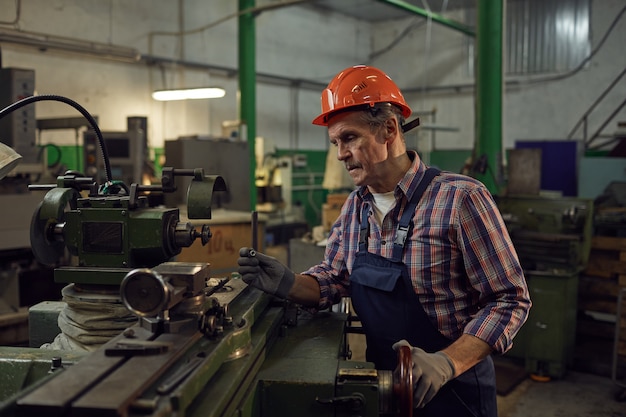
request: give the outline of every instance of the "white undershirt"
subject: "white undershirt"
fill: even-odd
[[[395,200],[394,191],[392,191],[385,193],[373,193],[374,203],[374,211],[379,224],[382,224],[382,221],[387,213],[388,213],[394,204]]]

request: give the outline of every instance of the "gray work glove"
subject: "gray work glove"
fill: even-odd
[[[248,248],[244,247],[240,249],[238,261],[239,266],[238,271],[244,281],[250,285],[275,296],[286,299],[289,292],[295,281],[295,274],[288,268],[275,258],[266,255]]]
[[[443,352],[428,353],[417,347],[412,347],[406,340],[402,340],[395,343],[392,347],[396,351],[402,346],[408,346],[411,350],[413,365],[414,403],[414,408],[422,408],[432,399],[445,383],[454,378],[455,372],[454,366],[450,358]]]

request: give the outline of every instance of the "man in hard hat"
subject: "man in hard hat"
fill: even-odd
[[[325,309],[349,295],[364,328],[367,344],[366,358],[380,369],[395,369],[397,362],[396,350],[403,345],[410,347],[413,361],[414,406],[422,408],[419,416],[497,416],[495,374],[491,353],[505,353],[512,345],[512,340],[526,319],[531,303],[521,266],[500,214],[488,190],[478,181],[469,177],[426,167],[416,152],[407,150],[403,132],[418,123],[404,123],[412,112],[396,84],[383,71],[367,66],[355,66],[340,72],[322,93],[322,112],[312,123],[327,127],[330,140],[357,187],[348,197],[329,235],[323,262],[298,275],[275,259],[261,253],[250,256],[248,247],[240,250],[239,271],[244,281],[267,292],[306,306]]]

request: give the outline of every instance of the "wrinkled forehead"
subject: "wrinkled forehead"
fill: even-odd
[[[361,111],[352,111],[350,112],[344,112],[334,115],[328,122],[328,134],[331,135],[347,130],[351,130],[364,128],[368,126],[368,124],[364,119]]]
[[[328,133],[331,141],[340,139],[350,135],[361,134],[366,131],[369,131],[370,127],[369,123],[364,118],[361,111],[352,111],[350,112],[343,112],[332,117],[328,123]]]

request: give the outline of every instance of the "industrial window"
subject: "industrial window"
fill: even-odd
[[[504,42],[505,54],[504,62],[506,75],[526,75],[567,72],[577,67],[590,54],[590,0],[507,0],[506,5],[505,34]],[[473,75],[474,38],[468,38],[470,63],[469,70]],[[469,25],[476,26],[476,10],[467,10],[466,18]]]

